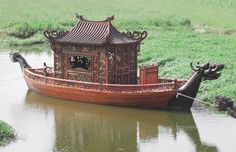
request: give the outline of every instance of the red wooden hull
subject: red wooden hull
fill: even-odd
[[[72,100],[76,101],[83,102],[98,104],[110,105],[121,106],[135,107],[146,108],[167,108],[170,102],[176,95],[176,89],[169,89],[146,91],[148,90],[140,91],[116,91],[118,90],[113,91],[101,89],[95,89],[93,88],[89,89],[81,87],[76,87],[72,85],[62,85],[55,82],[53,80],[62,81],[66,81],[61,79],[46,77],[32,72],[27,69],[25,71],[25,79],[30,89],[31,89],[43,95],[58,98]],[[39,78],[35,78],[38,77],[45,78],[45,81],[39,81]],[[124,85],[123,88],[130,87],[130,85]],[[116,87],[120,87],[123,85],[113,85]],[[67,80],[71,84],[75,81],[70,81]],[[96,88],[96,85],[93,86]],[[135,85],[138,86],[140,85]]]

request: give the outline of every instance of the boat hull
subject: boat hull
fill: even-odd
[[[98,90],[79,88],[78,88],[71,86],[63,86],[37,81],[25,75],[25,79],[30,89],[40,94],[52,97],[76,101],[90,103],[107,105],[124,106],[132,107],[147,108],[167,108],[170,102],[176,95],[176,90],[171,90],[160,92],[127,92],[123,91],[119,92],[115,91]]]

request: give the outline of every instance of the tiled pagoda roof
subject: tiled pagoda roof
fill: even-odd
[[[59,33],[55,33],[61,36],[55,37],[53,37],[53,34],[50,38],[50,34],[44,33],[46,37],[55,42],[64,43],[68,43],[86,45],[94,45],[115,44],[121,44],[134,43],[138,42],[142,40],[146,37],[147,33],[139,33],[141,32],[136,33],[136,35],[129,32],[130,33],[122,33],[117,30],[112,24],[111,22],[114,18],[114,16],[110,17],[103,21],[90,21],[83,18],[83,16],[77,16],[79,19],[75,26],[69,32],[61,34]]]

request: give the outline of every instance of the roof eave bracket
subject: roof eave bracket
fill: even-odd
[[[131,32],[123,32],[123,34],[124,34],[128,37],[138,41],[140,41],[144,40],[147,36],[147,32],[145,31],[140,32],[142,31],[134,31],[133,33]]]
[[[50,30],[52,31],[48,30],[45,30],[43,33],[46,38],[50,40],[51,40],[63,37],[64,36],[69,32],[67,31],[62,31]]]

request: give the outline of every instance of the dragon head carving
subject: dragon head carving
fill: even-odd
[[[17,59],[17,58],[21,58],[22,57],[20,53],[21,52],[14,51],[16,52],[12,51],[14,52],[10,52],[10,55],[9,53],[11,61],[14,62],[18,62]]]
[[[221,72],[224,68],[224,64],[209,63],[203,64],[199,64],[199,63],[194,67],[192,63],[190,63],[190,65],[193,71],[196,72],[200,73],[204,81],[205,80],[214,80],[219,78],[221,74]]]

